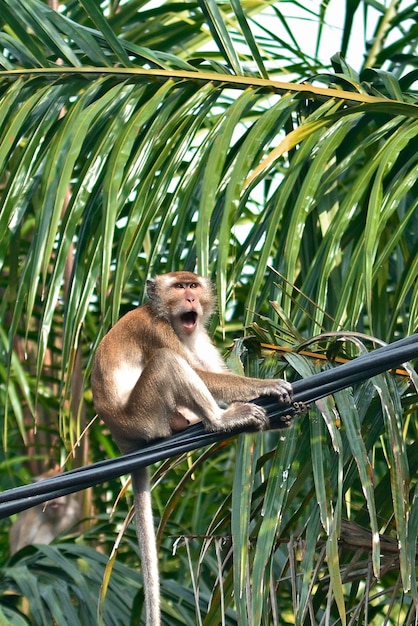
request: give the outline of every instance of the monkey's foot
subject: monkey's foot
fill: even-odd
[[[281,415],[277,417],[272,418],[270,425],[270,429],[284,429],[290,427],[293,423],[293,419],[297,416],[305,414],[310,409],[310,405],[303,402],[293,402],[291,403],[293,410],[292,414]]]
[[[234,402],[223,411],[222,417],[218,427],[221,430],[229,430],[238,427],[247,427],[250,429],[265,430],[268,426],[268,419],[265,410],[261,407],[251,403]]]
[[[286,429],[292,426],[295,415],[293,414],[288,414],[284,415],[276,416],[272,418],[269,424],[269,430]]]

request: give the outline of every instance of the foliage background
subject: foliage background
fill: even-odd
[[[224,2],[128,2],[0,0],[0,282],[1,397],[2,412],[1,489],[12,487],[67,459],[66,468],[118,454],[99,422],[82,431],[94,416],[88,380],[94,349],[103,334],[121,314],[142,301],[144,280],[150,274],[181,268],[196,269],[215,278],[219,308],[211,330],[221,347],[238,338],[228,355],[231,366],[253,375],[302,377],[417,330],[417,193],[416,2],[345,2],[339,45],[331,62],[321,56],[332,3]],[[382,376],[319,402],[287,432],[244,436],[156,468],[154,498],[160,539],[164,620],[168,624],[349,624],[414,623],[416,612],[417,462],[416,393],[403,372]],[[140,623],[141,585],[135,540],[130,526],[121,542],[105,600],[99,602],[106,561],[128,509],[122,498],[111,521],[108,516],[122,486],[116,480],[82,496],[86,522],[71,541],[24,550],[9,560],[7,541],[9,521],[1,526],[0,616],[11,624]],[[350,49],[365,42],[365,54],[355,67],[350,62]],[[294,11],[310,30],[295,29]]]

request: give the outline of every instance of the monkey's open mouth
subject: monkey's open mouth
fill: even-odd
[[[196,326],[197,318],[198,316],[196,312],[192,311],[191,311],[181,315],[180,319],[182,324],[184,328],[188,329],[192,329]]]

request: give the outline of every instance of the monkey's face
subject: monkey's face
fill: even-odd
[[[195,332],[198,326],[200,318],[203,318],[204,314],[202,303],[202,287],[199,282],[177,282],[171,285],[170,291],[171,313],[170,317],[172,325],[179,334],[190,335]]]
[[[171,324],[178,336],[191,336],[198,328],[200,323],[205,323],[212,311],[212,292],[211,285],[209,280],[190,272],[171,272],[173,273],[158,276],[154,282],[148,281],[148,293],[154,310],[158,315],[167,319]]]
[[[42,513],[51,521],[55,521],[61,518],[67,508],[68,502],[67,503],[68,497],[66,496],[62,496],[51,500],[42,505]]]

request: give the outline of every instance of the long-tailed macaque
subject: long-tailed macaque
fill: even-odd
[[[14,554],[26,545],[39,544],[50,544],[54,538],[63,533],[80,521],[80,505],[77,499],[71,495],[65,495],[60,497],[35,506],[20,513],[10,530],[9,537],[10,554]]]
[[[174,432],[187,428],[190,424],[201,421],[206,429],[227,431],[239,425],[262,430],[268,425],[265,410],[248,401],[264,395],[275,396],[281,404],[290,404],[292,396],[292,386],[285,381],[253,379],[237,375],[228,370],[219,353],[208,336],[205,325],[213,310],[212,288],[209,280],[188,271],[181,271],[158,276],[155,280],[147,281],[148,302],[123,316],[101,341],[96,354],[91,381],[95,406],[98,414],[108,426],[114,439],[123,453],[131,452],[151,440],[168,437]],[[160,626],[160,608],[158,566],[148,472],[142,469],[132,474],[136,524],[142,560],[147,626]]]

